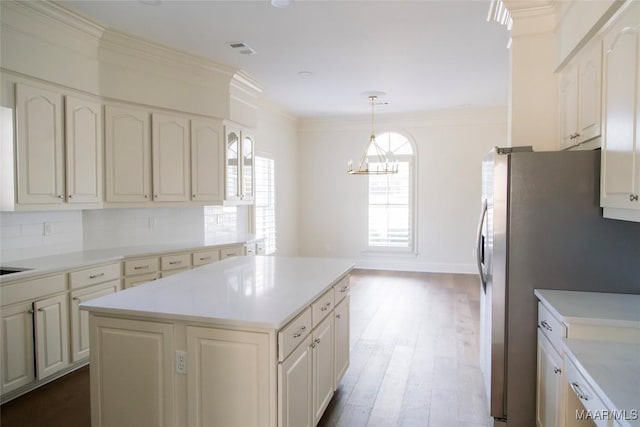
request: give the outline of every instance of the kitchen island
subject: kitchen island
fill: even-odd
[[[289,258],[256,256],[229,259],[87,302],[80,307],[90,313],[91,397],[92,426],[286,426],[315,425],[320,419],[349,363],[349,273],[353,267],[351,261],[313,258]]]

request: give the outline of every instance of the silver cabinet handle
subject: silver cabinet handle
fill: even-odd
[[[74,297],[71,299],[78,301],[76,300],[80,300],[80,298],[78,297]]]
[[[62,199],[63,199],[63,195],[57,195],[57,198]]]
[[[34,310],[33,309],[29,309],[27,312],[30,314],[33,314],[34,312]]]
[[[545,321],[547,320],[543,320],[540,324],[543,328],[549,331],[551,331],[553,330],[551,326]]]
[[[589,400],[589,396],[581,391],[579,384],[575,382],[572,382],[571,385],[572,388],[577,397],[583,400],[587,401]]]
[[[210,260],[213,258],[210,256],[206,257],[200,257],[199,260],[201,261]]]
[[[323,312],[328,310],[331,305],[331,302],[326,302],[324,306],[320,308],[320,311],[324,311]]]
[[[134,267],[134,270],[148,269],[149,267],[149,265],[144,265],[142,266],[138,266]]]
[[[182,261],[172,261],[168,263],[170,264],[168,265],[178,265],[182,264]]]
[[[101,273],[94,275],[90,275],[89,278],[91,279],[95,279],[101,277],[105,275],[104,271],[103,273]]]
[[[341,319],[341,315],[340,314],[336,314],[336,318],[339,319]]]
[[[562,372],[562,370],[560,368],[556,367],[554,367],[554,373],[557,374]]]
[[[349,290],[349,286],[345,286],[341,288],[340,287],[339,292],[344,293],[348,291]]]
[[[638,201],[638,195],[630,194],[629,198],[631,202],[632,201]]]
[[[312,348],[314,348],[319,344],[321,340],[318,338],[316,339],[315,339],[311,345]]]
[[[38,311],[40,312],[44,312],[45,311],[44,308],[39,308]]]
[[[70,194],[69,193],[68,198],[72,198],[73,196],[74,195]]]
[[[297,332],[293,334],[293,338],[299,338],[303,333],[306,329],[306,326],[302,326]]]

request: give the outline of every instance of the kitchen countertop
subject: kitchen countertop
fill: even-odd
[[[98,264],[121,261],[125,258],[152,256],[183,251],[195,251],[204,249],[208,247],[220,247],[247,243],[257,241],[253,234],[240,234],[232,237],[216,238],[205,238],[201,240],[161,244],[130,246],[73,252],[43,257],[26,259],[2,263],[2,268],[24,268],[29,270],[7,275],[0,276],[0,283],[31,278],[40,275],[66,271]]]
[[[277,330],[281,328],[332,286],[343,276],[351,271],[354,266],[353,262],[339,259],[317,258],[296,258],[265,256],[252,256],[227,259],[152,282],[83,303],[80,308],[92,313],[199,322],[236,327],[254,327]]]
[[[640,295],[573,291],[537,289],[533,292],[551,311],[553,315],[567,323],[575,323],[640,328]]]
[[[627,420],[621,421],[623,425],[627,425],[635,427],[640,426],[640,419],[632,419],[640,414],[640,345],[636,344],[599,341],[565,339],[565,355],[571,359],[581,372],[596,394],[601,397],[606,408],[611,411],[620,411],[627,416]]]
[[[562,351],[576,366],[597,395],[601,398],[606,408],[601,409],[612,411],[627,411],[622,413],[628,419],[616,421],[623,426],[640,427],[640,419],[629,419],[640,415],[640,295],[590,292],[535,289],[535,295],[552,313],[555,317],[570,326],[578,324],[587,325],[630,328],[638,328],[637,341],[626,343],[602,340],[562,339]]]

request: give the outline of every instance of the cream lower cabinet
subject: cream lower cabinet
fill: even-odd
[[[45,379],[69,366],[68,319],[69,315],[66,291],[66,274],[60,274],[51,276],[5,284],[0,289],[2,304],[1,313],[2,325],[0,329],[0,339],[1,391],[3,395],[37,380]]]
[[[186,329],[188,359],[187,388],[188,414],[188,425],[193,427],[208,426],[257,426],[268,426],[270,421],[270,380],[272,361],[270,355],[270,335],[266,333],[243,331],[235,331],[205,327],[188,327]],[[243,410],[237,410],[240,403]]]
[[[76,362],[89,357],[89,325],[88,312],[80,310],[80,304],[93,299],[119,291],[121,287],[121,282],[119,279],[77,290],[71,292],[70,296],[71,300],[71,361]]]
[[[538,330],[537,363],[537,392],[536,423],[538,427],[560,427],[564,425],[564,420],[561,402],[562,402],[562,368],[563,364],[562,357],[546,337],[542,331]]]
[[[169,323],[129,320],[91,316],[90,321],[92,330],[91,337],[91,396],[100,396],[100,399],[92,399],[91,412],[91,426],[96,427],[112,427],[125,426],[148,427],[175,426],[175,412],[174,395],[175,391],[174,350],[174,325]]]
[[[278,366],[278,390],[279,396],[278,403],[278,425],[282,427],[310,427],[314,424],[311,416],[313,408],[312,379],[313,368],[311,343],[312,339],[309,334],[299,347]]]
[[[350,306],[349,295],[344,300],[337,304],[334,311],[335,325],[335,386],[337,387],[349,367],[350,357]]]
[[[317,424],[322,416],[332,397],[335,389],[334,380],[335,376],[334,367],[334,321],[333,316],[329,316],[315,328],[312,334],[312,360],[313,416],[313,425]]]

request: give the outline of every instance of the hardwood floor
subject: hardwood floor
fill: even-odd
[[[490,425],[478,362],[479,283],[475,275],[384,272],[357,270],[352,274],[351,309],[351,361],[349,369],[319,424],[323,427],[334,426],[356,427],[361,426],[479,427]],[[85,367],[37,390],[0,406],[1,427],[90,427],[89,394],[89,368]]]

